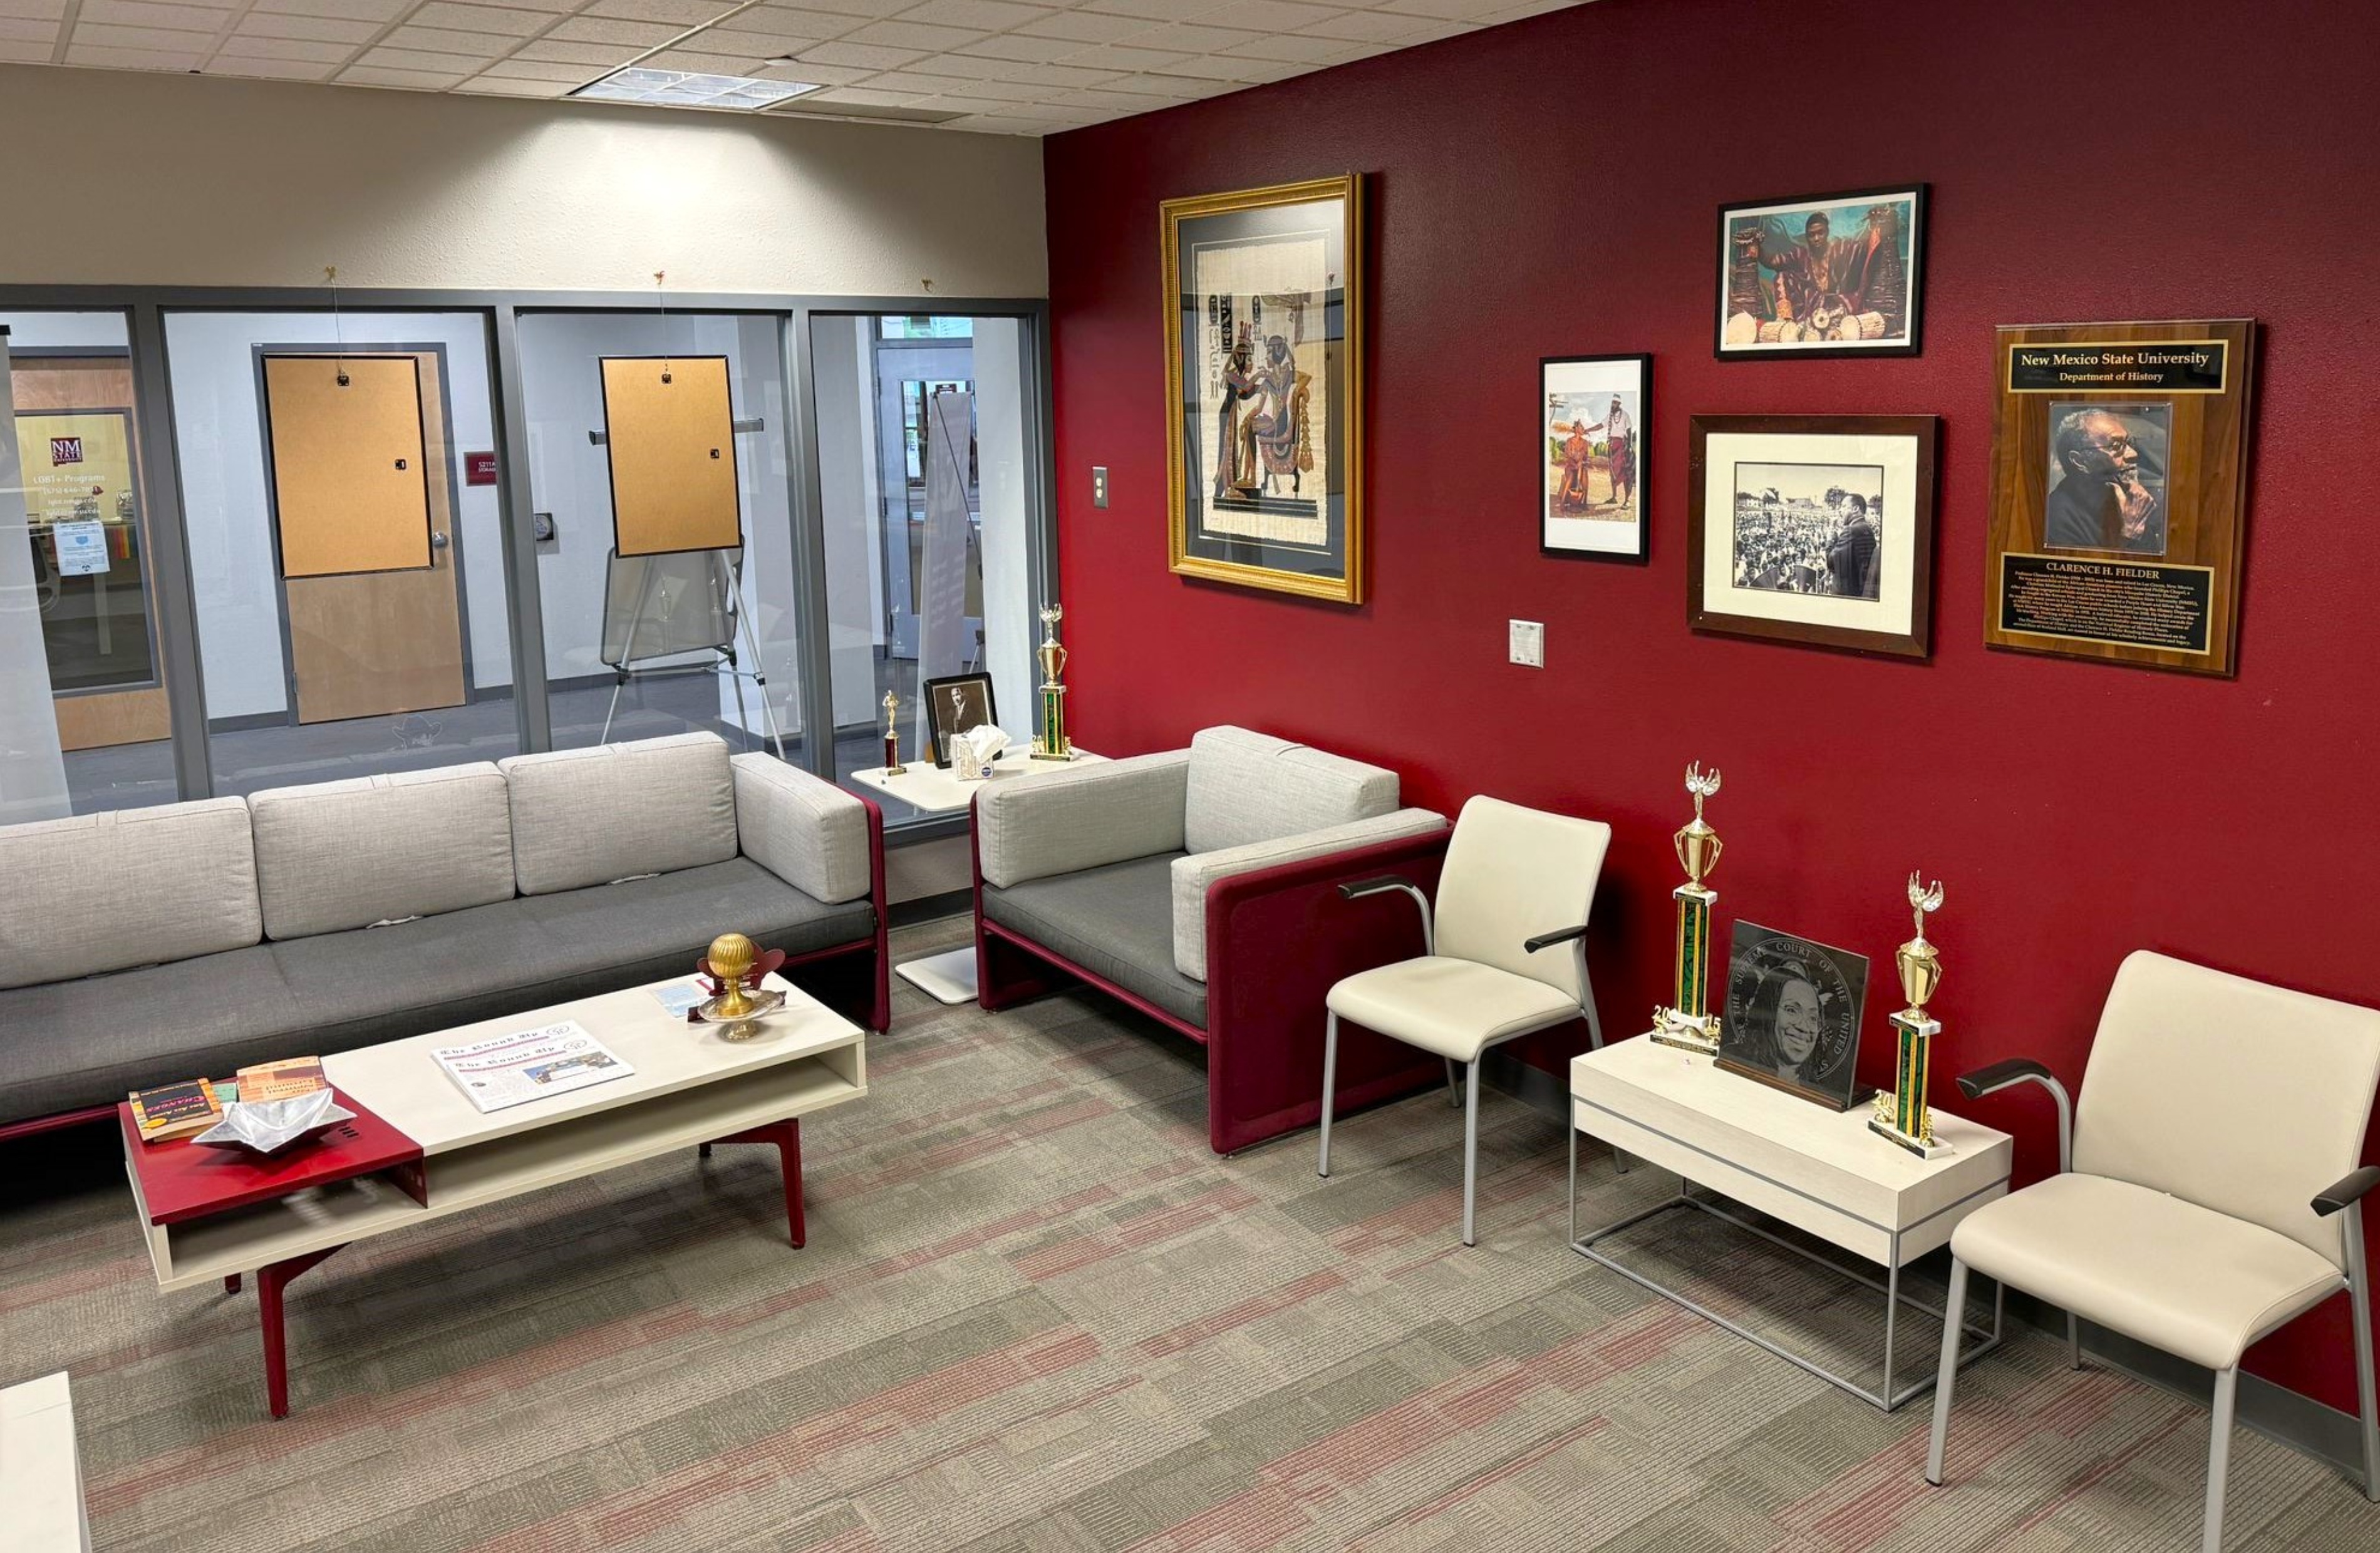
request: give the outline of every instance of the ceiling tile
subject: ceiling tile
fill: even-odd
[[[897,68],[922,56],[922,51],[864,44],[838,41],[801,51],[798,58],[828,64],[867,67],[880,69]]]
[[[1050,101],[1055,104],[1099,108],[1112,107],[1122,114],[1130,114],[1174,105],[1176,99],[1144,93],[1108,92],[1098,89],[1063,92]]]
[[[1019,61],[986,60],[987,79],[1062,87],[1087,86],[1112,79],[1123,71],[1089,69],[1071,66]]]
[[[630,44],[648,48],[669,41],[686,30],[667,24],[576,16],[553,28],[547,36],[560,40],[596,42]]]
[[[1244,29],[1228,29],[1185,24],[1152,29],[1132,39],[1133,46],[1192,54],[1213,53],[1251,41],[1263,34]]]
[[[247,38],[256,38],[360,43],[377,35],[382,24],[342,18],[302,17],[253,12],[240,18],[232,42]]]
[[[892,16],[911,7],[917,0],[802,0],[804,7],[817,11],[849,16],[857,18],[875,18]]]
[[[501,37],[526,38],[552,24],[554,18],[549,13],[516,8],[451,3],[447,0],[431,0],[406,18],[409,25],[485,33]]]
[[[867,23],[870,18],[791,6],[761,6],[739,12],[722,23],[722,27],[747,30],[787,33],[795,36],[825,38],[837,37]]]
[[[989,115],[978,115],[952,122],[950,128],[979,133],[1029,136],[1040,133],[1046,124],[1045,120]]]
[[[255,0],[251,9],[258,12],[288,14],[386,22],[408,9],[411,0]]]
[[[55,42],[61,23],[55,19],[0,16],[0,41],[21,42]]]
[[[465,79],[462,75],[370,67],[348,68],[335,79],[341,83],[347,84],[403,88],[424,91],[444,91],[455,85]]]
[[[217,55],[203,67],[206,75],[313,81],[328,80],[335,72],[335,62],[310,61],[247,55]]]
[[[1520,6],[1520,0],[1371,0],[1372,8],[1384,12],[1445,19],[1475,20],[1496,13],[1512,11]]]
[[[919,94],[874,91],[865,87],[843,87],[799,99],[806,103],[837,103],[864,106],[885,106],[903,105],[916,102]]]
[[[1570,7],[1586,0],[1522,0],[1522,3],[1507,5],[1488,14],[1472,18],[1482,24],[1500,24]]]
[[[605,68],[617,68],[642,51],[631,45],[602,44],[571,41],[540,39],[524,45],[515,52],[514,58],[577,64]]]
[[[1387,45],[1352,42],[1343,40],[1286,34],[1265,37],[1221,52],[1227,56],[1281,60],[1321,67],[1347,62],[1382,51]]]
[[[733,0],[594,0],[581,14],[599,17],[674,23],[681,29],[715,20],[735,8]]]
[[[185,71],[199,68],[203,52],[197,47],[171,52],[108,46],[93,46],[78,43],[70,46],[66,64],[105,67]]]
[[[986,37],[967,45],[963,52],[966,56],[1006,59],[1041,63],[1053,62],[1085,46],[1080,40],[1029,37],[1019,34],[1002,34]]]
[[[512,58],[497,61],[482,74],[519,79],[565,83],[571,85],[582,84],[596,78],[600,68],[566,63]]]
[[[172,30],[157,28],[82,23],[74,28],[73,44],[159,51],[172,53],[189,51],[202,54],[213,45],[211,34]]]
[[[1101,68],[1121,71],[1137,71],[1161,68],[1189,56],[1178,52],[1153,50],[1119,45],[1097,45],[1067,55],[1062,63],[1086,68]]]
[[[847,33],[842,41],[858,44],[937,52],[960,48],[984,35],[979,30],[916,24],[904,21],[878,21]]]
[[[763,56],[714,54],[690,47],[664,51],[639,62],[645,67],[703,74],[743,75],[763,64]],[[699,43],[709,41],[709,34],[698,34],[691,42]]]
[[[218,30],[230,17],[227,7],[209,7],[153,3],[150,0],[86,0],[78,14],[81,24],[97,23],[210,33]]]
[[[484,94],[541,98],[557,98],[566,94],[575,88],[568,83],[512,78],[494,78],[483,75],[462,82],[452,90],[468,94]]]
[[[1310,73],[1314,67],[1297,62],[1245,58],[1235,61],[1237,79],[1250,84],[1264,84]],[[1220,58],[1228,58],[1232,56],[1216,56]]]
[[[1088,0],[1079,7],[1087,12],[1135,17],[1157,22],[1171,22],[1190,19],[1183,14],[1186,7],[1178,0]],[[1208,20],[1212,18],[1201,16],[1196,19]]]
[[[431,51],[441,54],[485,59],[502,55],[513,48],[516,41],[493,35],[407,24],[395,29],[378,42],[391,47]]]
[[[929,0],[896,14],[899,20],[972,29],[980,31],[1003,30],[1058,14],[1049,6],[1015,3],[1012,0]]]
[[[1299,30],[1311,36],[1385,43],[1397,43],[1427,29],[1442,24],[1429,18],[1402,14],[1366,10],[1345,12],[1338,16],[1308,23]],[[1573,0],[1561,0],[1564,5]]]
[[[476,72],[479,67],[492,60],[492,53],[475,65],[469,60],[443,53],[381,46],[368,51],[356,62],[362,67],[382,70],[453,75],[456,77]]]
[[[774,58],[797,54],[804,50],[818,46],[823,39],[722,29],[706,30],[688,41],[688,44],[707,51],[747,55],[759,58]]]
[[[0,16],[21,18],[61,19],[64,15],[66,0],[0,0]]]
[[[1070,11],[1017,28],[1020,35],[1065,39],[1092,43],[1112,42],[1156,30],[1161,23],[1143,15],[1119,15],[1090,11]]]
[[[50,64],[55,51],[55,43],[15,41],[0,38],[0,62],[30,64]]]
[[[227,58],[236,57],[255,61],[284,61],[331,64],[345,63],[355,51],[347,42],[240,36],[230,40],[210,63],[210,68],[223,65]]]
[[[1228,4],[1196,19],[1206,24],[1280,33],[1301,30],[1312,23],[1330,19],[1344,14],[1346,7],[1308,5],[1297,0],[1232,0]],[[1432,3],[1459,4],[1464,0],[1432,0]]]
[[[946,91],[962,91],[968,95],[1006,103],[1034,102],[1044,95],[1048,89],[1040,85],[990,79],[976,74],[964,75],[935,75],[928,78],[942,82],[940,90]],[[928,59],[912,67],[913,72],[921,73],[940,70],[942,59]]]
[[[852,84],[865,79],[876,73],[868,69],[811,62],[783,64],[771,62],[753,72],[759,79],[829,86]]]
[[[1101,85],[1099,91],[1141,93],[1181,101],[1196,100],[1236,89],[1238,83],[1159,74],[1142,74],[1124,77]]]
[[[1218,55],[1189,56],[1166,66],[1157,74],[1245,83],[1259,79],[1251,73],[1252,67],[1275,65],[1281,62],[1260,62],[1246,58]]]

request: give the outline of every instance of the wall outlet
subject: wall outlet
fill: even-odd
[[[1106,467],[1092,467],[1092,482],[1093,504],[1095,508],[1103,509],[1109,507],[1109,474]]]
[[[1510,663],[1535,668],[1543,668],[1545,664],[1545,627],[1543,623],[1511,619],[1508,623],[1509,648],[1508,652]]]

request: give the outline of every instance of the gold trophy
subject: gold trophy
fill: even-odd
[[[1951,1152],[1949,1147],[1934,1139],[1927,1093],[1931,1042],[1942,1026],[1926,1013],[1925,1003],[1938,987],[1943,970],[1937,950],[1925,937],[1925,917],[1939,908],[1945,896],[1940,881],[1925,886],[1919,872],[1911,874],[1906,894],[1914,915],[1915,937],[1897,948],[1895,961],[1909,1006],[1888,1017],[1898,1037],[1894,1089],[1876,1095],[1870,1130],[1923,1158],[1933,1159]]]
[[[895,692],[888,690],[882,699],[887,720],[883,736],[884,775],[890,777],[904,774],[905,770],[899,758],[899,736],[897,723],[899,698]]]
[[[1704,881],[1720,857],[1724,844],[1703,817],[1704,801],[1720,789],[1721,774],[1716,768],[1706,775],[1695,762],[1687,769],[1684,784],[1694,804],[1694,819],[1672,835],[1676,855],[1688,875],[1688,881],[1672,892],[1678,905],[1673,1005],[1655,1010],[1652,1038],[1658,1043],[1706,1055],[1717,1052],[1720,1018],[1709,1011],[1708,945],[1711,909],[1718,896]]]
[[[1030,756],[1035,760],[1072,760],[1075,753],[1065,732],[1063,698],[1067,690],[1059,678],[1069,658],[1068,650],[1057,640],[1057,628],[1062,614],[1062,607],[1052,603],[1038,611],[1046,635],[1035,652],[1044,672],[1044,680],[1038,690],[1038,722]]]
[[[721,1025],[721,1039],[735,1042],[749,1040],[760,1032],[759,1020],[783,1006],[784,993],[766,987],[753,987],[756,967],[762,965],[763,956],[751,940],[741,933],[729,932],[713,939],[699,968],[707,971],[716,991],[695,1007],[694,1015],[699,1023]],[[782,963],[783,957],[772,951],[767,960],[771,967]]]

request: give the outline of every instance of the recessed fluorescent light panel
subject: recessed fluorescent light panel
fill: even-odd
[[[759,111],[820,89],[816,84],[631,67],[613,73],[569,93],[576,98],[658,105],[738,111]]]

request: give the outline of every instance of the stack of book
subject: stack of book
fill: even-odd
[[[280,1060],[239,1069],[237,1079],[237,1098],[244,1104],[259,1104],[290,1098],[328,1087],[322,1062],[318,1056]]]
[[[191,1136],[208,1130],[223,1120],[223,1106],[235,1100],[253,1105],[291,1098],[328,1086],[320,1058],[305,1057],[274,1061],[240,1069],[234,1081],[192,1080],[135,1092],[128,1096],[135,1123],[143,1141],[153,1143]]]

